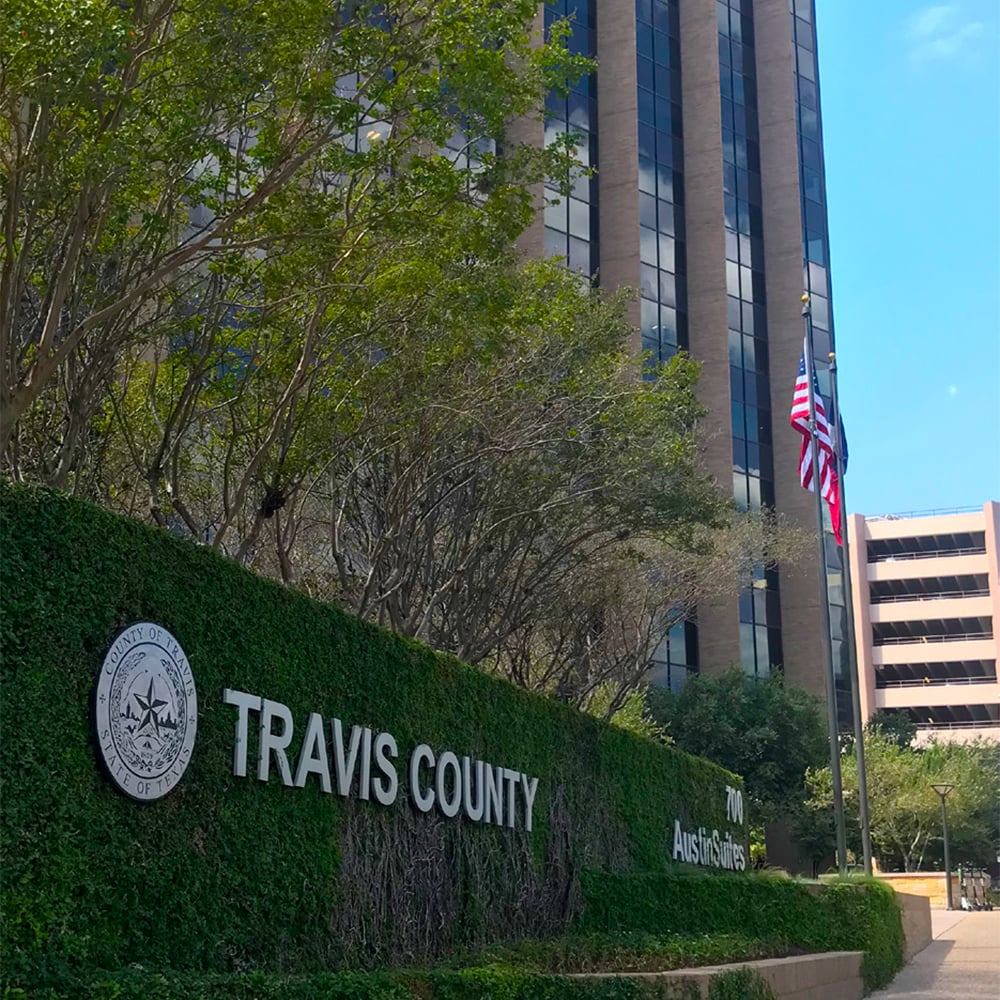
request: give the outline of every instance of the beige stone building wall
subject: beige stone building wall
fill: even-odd
[[[947,884],[944,872],[930,873],[923,872],[913,873],[884,873],[876,871],[877,877],[890,885],[899,893],[914,897],[921,897],[929,900],[931,908],[944,909],[947,904]],[[952,874],[953,903],[957,908],[960,898],[960,886],[957,874]]]
[[[816,529],[815,497],[802,488],[798,479],[798,462],[801,440],[787,419],[802,349],[804,326],[800,301],[803,288],[802,221],[795,102],[795,75],[788,0],[759,0],[754,4],[757,58],[758,108],[760,136],[768,329],[776,507],[792,524],[814,533]],[[781,574],[781,611],[785,676],[789,683],[823,697],[825,692],[825,644],[823,634],[820,584],[815,558],[811,555],[796,567],[784,567]]]
[[[862,715],[866,720],[881,709],[913,713],[919,728],[918,739],[969,740],[979,738],[1000,740],[1000,684],[996,673],[1000,655],[1000,556],[998,550],[1000,503],[990,501],[980,509],[960,513],[870,518],[853,514],[849,520],[849,539],[856,629],[856,644]]]
[[[704,424],[706,465],[722,489],[728,493],[732,488],[733,450],[730,409],[731,402],[728,345],[726,261],[723,192],[723,164],[718,27],[715,5],[684,0],[680,5],[682,99],[684,112],[684,161],[689,333],[691,355],[702,363],[700,397],[709,412]],[[738,615],[732,601],[718,601],[698,607],[699,660],[702,672],[714,673],[740,661]]]

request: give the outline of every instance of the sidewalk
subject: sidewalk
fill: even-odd
[[[986,912],[936,911],[932,912],[933,941],[926,948],[915,956],[910,964],[901,971],[889,988],[872,995],[872,1000],[892,1000],[905,997],[914,1000],[973,1000],[978,997],[996,1000],[1000,995],[1000,910]]]

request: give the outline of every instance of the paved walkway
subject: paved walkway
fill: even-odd
[[[973,1000],[977,998],[1000,999],[1000,910],[985,912],[971,912],[934,910],[932,914],[933,941],[926,948],[915,956],[909,965],[902,970],[888,989],[873,994],[872,999],[909,998],[916,1000]]]

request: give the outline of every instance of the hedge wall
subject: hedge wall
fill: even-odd
[[[650,979],[606,978],[594,979],[547,976],[500,966],[460,971],[409,974],[365,973],[320,974],[292,979],[286,976],[230,974],[223,976],[149,974],[132,970],[82,985],[44,987],[29,994],[15,988],[5,1000],[204,1000],[703,1000],[699,986],[690,982],[668,983]],[[709,985],[708,1000],[776,1000],[774,993],[760,976],[745,968],[721,974]]]
[[[900,907],[892,887],[875,879],[852,879],[819,885],[763,874],[734,874],[723,877],[700,873],[670,872],[634,873],[585,872],[583,879],[585,905],[576,921],[579,932],[647,932],[659,935],[733,932],[753,938],[778,937],[806,951],[864,950],[863,974],[869,990],[886,985],[903,965],[905,944]]]
[[[134,962],[158,969],[299,971],[382,967],[431,961],[449,949],[562,933],[580,909],[581,870],[662,870],[670,866],[674,816],[688,825],[741,832],[725,820],[724,786],[739,781],[714,765],[641,739],[488,677],[453,660],[253,576],[202,548],[63,496],[3,484],[0,488],[0,585],[2,645],[0,772],[3,776],[2,861],[3,967],[13,978],[76,968],[120,968]],[[398,739],[401,764],[418,742],[517,768],[540,778],[531,833],[416,812],[403,794],[392,808],[322,793],[314,779],[299,789],[232,775],[236,710],[220,697],[227,686],[286,703],[296,723],[295,752],[309,712],[390,732]],[[153,620],[175,634],[193,666],[199,697],[198,737],[190,766],[179,785],[160,801],[140,805],[117,794],[99,769],[91,738],[89,698],[109,642],[127,623]]]

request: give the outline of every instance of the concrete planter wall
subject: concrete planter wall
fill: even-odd
[[[668,993],[672,995],[669,986],[676,986],[680,995],[687,995],[681,988],[690,985],[696,986],[701,996],[707,998],[712,981],[724,973],[743,968],[751,969],[767,982],[780,1000],[860,1000],[865,995],[861,969],[863,953],[859,951],[844,951],[755,961],[751,962],[654,973],[631,974],[627,978],[637,980],[656,980],[668,986]]]

